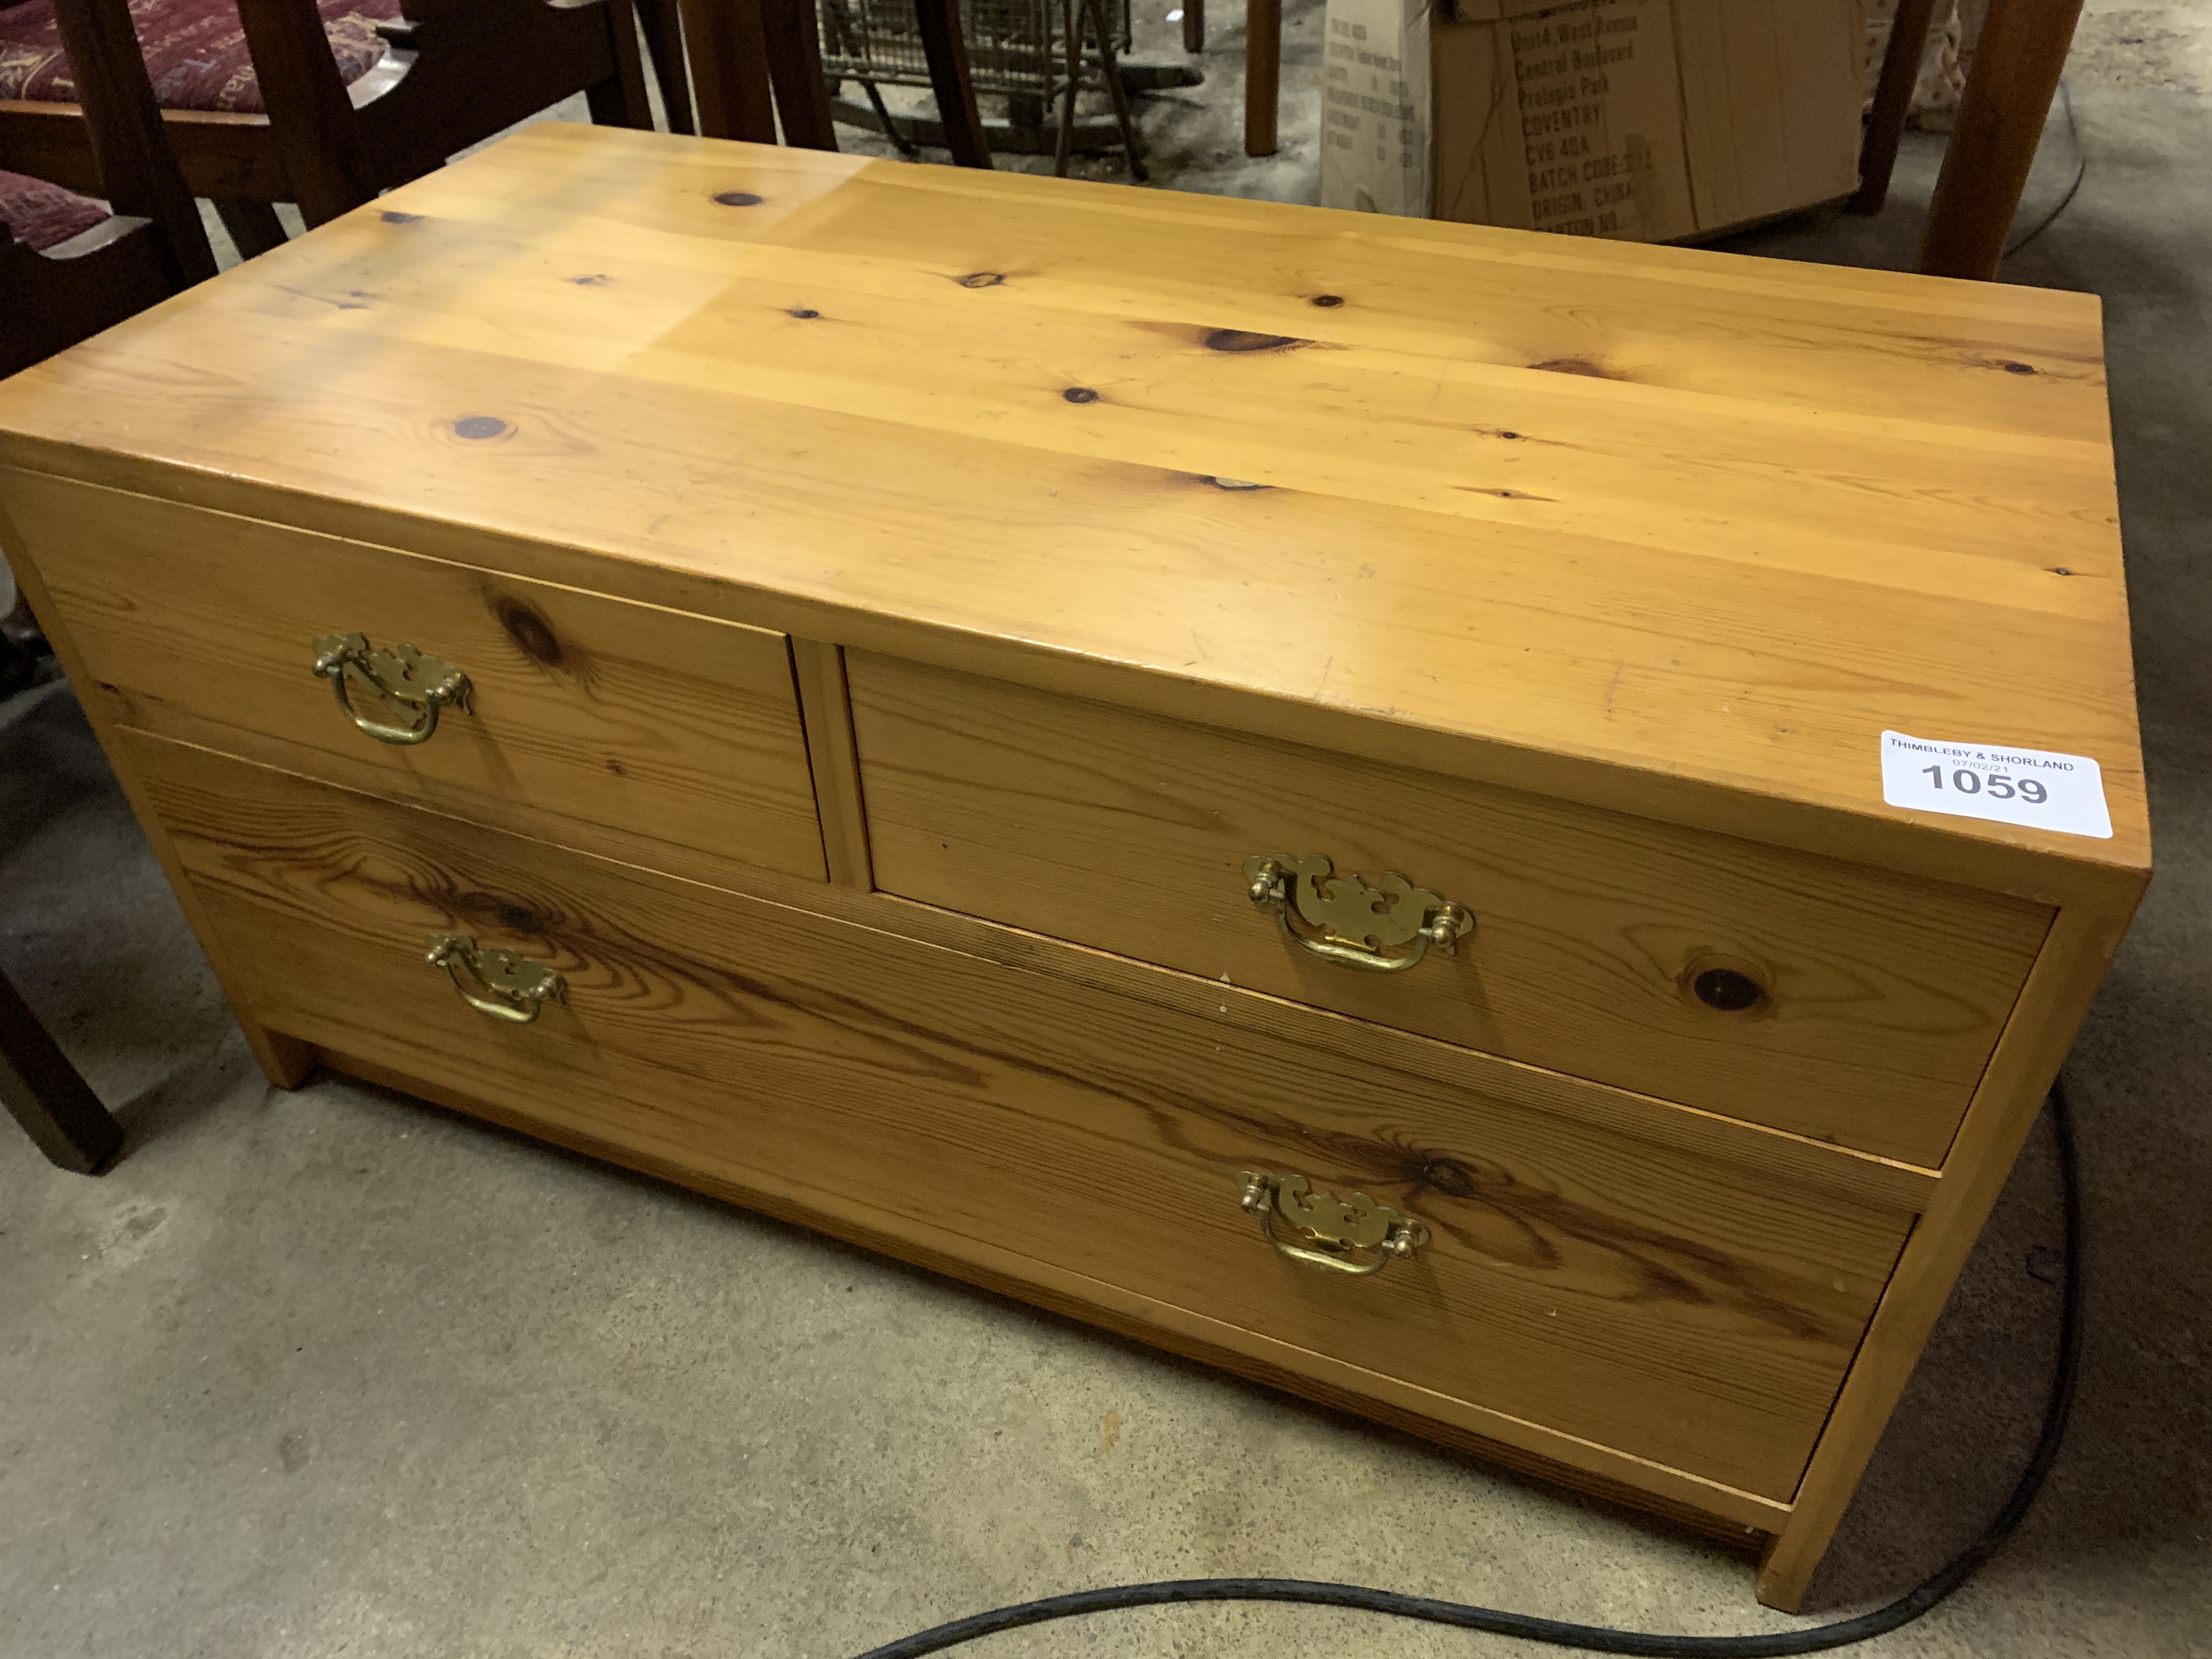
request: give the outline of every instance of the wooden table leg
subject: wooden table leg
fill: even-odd
[[[2066,59],[2083,0],[1991,0],[1924,230],[1917,268],[1923,273],[1986,281],[1995,277]]]
[[[64,1169],[87,1175],[98,1172],[122,1146],[123,1130],[54,1042],[4,975],[0,975],[0,1100],[49,1160]]]
[[[1864,215],[1879,214],[1886,201],[1904,129],[1907,120],[1936,0],[1899,0],[1877,87],[1863,139],[1859,189],[1848,204],[1850,212]]]
[[[1247,0],[1245,147],[1249,156],[1263,156],[1276,154],[1282,18],[1280,0]]]

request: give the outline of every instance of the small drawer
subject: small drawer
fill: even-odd
[[[1926,1166],[1939,1164],[2049,925],[2048,908],[1793,852],[852,652],[847,659],[876,881],[887,892],[1547,1067]],[[1368,955],[1419,963],[1401,971],[1370,971],[1315,952],[1358,931],[1366,914],[1422,903],[1340,880],[1313,913],[1249,899],[1255,859],[1285,860],[1321,860],[1340,878],[1395,874],[1463,909],[1472,926],[1446,952],[1396,930]]]
[[[93,486],[16,474],[9,502],[93,683],[81,687],[123,723],[534,835],[665,868],[689,848],[793,875],[823,879],[823,855],[787,641],[785,635]],[[451,672],[465,677],[465,690],[443,704],[380,698],[375,683],[399,684],[413,697]],[[326,678],[315,669],[349,635],[368,653]],[[404,670],[392,652],[404,646],[428,655]]]
[[[1588,1466],[1626,1467],[1611,1450],[1771,1504],[1787,1504],[1912,1219],[1896,1189],[1919,1178],[1745,1127],[1472,1056],[1458,1085],[1336,1048],[1341,1021],[1158,971],[1158,997],[1123,995],[501,836],[483,828],[138,736],[131,757],[248,1000],[276,1029],[494,1108],[514,1121],[962,1269],[1139,1329],[1218,1328],[1219,1345],[1330,1395],[1419,1401],[1423,1415]],[[1277,1253],[1239,1197],[1244,1171],[1303,1178],[1269,1224],[1291,1248],[1317,1248],[1285,1212],[1364,1194],[1426,1230],[1419,1247],[1362,1276]],[[441,968],[425,960],[427,939],[465,934]]]

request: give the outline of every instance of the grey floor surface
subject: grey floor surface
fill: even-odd
[[[129,1126],[126,1155],[99,1180],[58,1173],[0,1123],[0,1653],[5,1659],[365,1656],[579,1659],[848,1655],[910,1628],[1007,1600],[1127,1580],[1224,1572],[1338,1578],[1643,1628],[1711,1632],[1792,1627],[1753,1604],[1746,1565],[1667,1529],[936,1278],[369,1087],[327,1079],[283,1095],[261,1083],[65,690],[52,685],[0,705],[0,958]],[[2006,276],[2104,295],[2160,875],[2069,1064],[2088,1177],[2090,1326],[2078,1420],[2047,1492],[2021,1535],[1951,1605],[1862,1650],[1875,1656],[2212,1655],[2208,1307],[2212,1307],[2212,568],[2206,548],[2212,450],[2212,111],[2199,91],[2075,76],[2075,101],[2092,162],[2080,199]],[[2057,1212],[2047,1141],[2039,1133],[2002,1201],[1814,1592],[1828,1614],[1888,1596],[1943,1558],[1996,1504],[2033,1433],[2051,1349]],[[993,1638],[977,1656],[1389,1652],[1409,1659],[1531,1652],[1504,1640],[1316,1610],[1211,1607],[1130,1613]],[[1869,222],[1826,214],[1741,239],[1747,252],[1905,266],[1941,141],[1913,136],[1889,214]],[[2048,137],[2027,219],[2072,173],[2063,123]]]

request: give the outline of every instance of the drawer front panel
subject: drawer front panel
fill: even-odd
[[[69,630],[115,718],[125,723],[652,865],[662,843],[820,880],[825,867],[786,636],[348,541],[58,480],[16,475],[9,498]],[[319,638],[354,632],[380,648],[410,644],[466,674],[468,708],[444,708],[428,740],[401,746],[366,735],[313,671]],[[385,705],[353,677],[348,696],[363,717],[393,727],[422,724],[419,709]]]
[[[877,882],[885,891],[1626,1088],[1924,1165],[1939,1164],[2050,922],[2047,908],[1814,857],[852,652],[848,666]],[[1473,931],[1402,973],[1350,970],[1297,945],[1247,896],[1249,858],[1328,854],[1338,873],[1395,872],[1473,914]]]
[[[1531,1104],[1522,1068],[1478,1060],[1463,1088],[1355,1060],[1329,1046],[1330,1018],[1293,1009],[1273,1036],[791,909],[507,838],[488,830],[143,737],[133,757],[258,1012],[280,1029],[611,1146],[732,1184],[793,1182],[866,1206],[886,1236],[928,1226],[1434,1392],[1509,1441],[1532,1425],[1771,1499],[1787,1502],[1907,1229],[1907,1213],[1759,1164],[1764,1133],[1711,1123],[1738,1153],[1726,1160]],[[1322,1192],[1363,1191],[1426,1224],[1431,1242],[1369,1278],[1348,1278],[1278,1256],[1238,1205],[1238,1171],[1303,1174]],[[424,959],[426,937],[447,931],[512,950],[564,975],[566,996],[527,1025],[479,1014]],[[1622,1097],[1673,1127],[1686,1114]]]

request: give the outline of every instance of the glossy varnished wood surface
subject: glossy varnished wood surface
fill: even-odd
[[[235,941],[247,994],[288,1031],[742,1186],[749,1174],[840,1194],[892,1235],[917,1224],[1120,1287],[1291,1349],[1314,1348],[1454,1405],[1460,1421],[1575,1460],[1574,1442],[1709,1482],[1714,1511],[1775,1522],[1795,1487],[1911,1217],[1592,1127],[1532,1105],[1508,1066],[1474,1067],[1458,1090],[1346,1060],[1310,1015],[1304,1042],[1270,1041],[903,939],[607,864],[149,737],[129,744],[219,936]],[[1280,1261],[1236,1206],[1236,1171],[1280,1166],[1408,1208],[1436,1230],[1431,1249],[1370,1279],[1348,1280]],[[452,928],[520,950],[566,975],[568,996],[527,1028],[493,1022],[465,1006],[421,957],[426,933]]]
[[[1939,1166],[2052,920],[2045,907],[1428,775],[1196,726],[855,652],[848,672],[877,883],[885,890],[1540,1065],[1929,1167]],[[1297,949],[1245,896],[1247,857],[1328,853],[1340,873],[1396,872],[1468,907],[1477,922],[1455,951],[1395,975],[1346,971]],[[1718,1012],[1689,994],[1696,973],[1716,966],[1748,974],[1768,994],[1755,1010]]]
[[[2,483],[27,550],[47,574],[52,603],[83,659],[80,693],[117,722],[203,743],[477,818],[652,862],[677,863],[689,848],[820,880],[825,864],[787,642],[782,635],[52,477],[21,474]],[[464,671],[474,688],[470,711],[448,710],[428,743],[388,745],[358,731],[311,669],[318,636],[359,630],[379,647],[409,642]],[[363,698],[364,713],[396,718]]]
[[[814,637],[975,666],[982,652],[1026,653],[1035,676],[1143,668],[1150,700],[1200,717],[1408,755],[1433,769],[2124,910],[2148,863],[2095,302],[2087,297],[654,137],[547,125],[431,176],[0,389],[0,455],[555,580],[576,580],[575,550],[605,556],[604,583]],[[2090,754],[2103,765],[2118,834],[2109,842],[1910,812],[1882,804],[1875,748],[1881,730]]]

